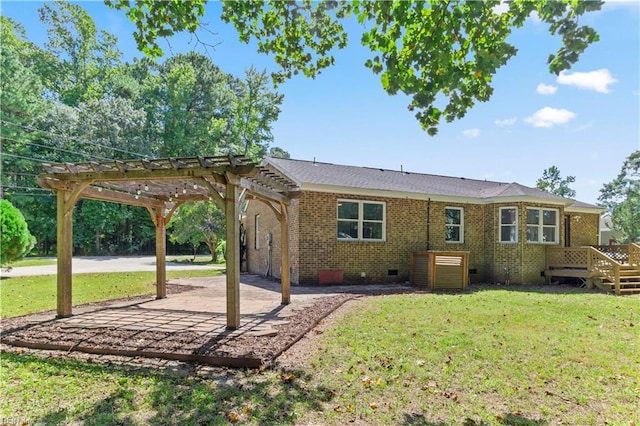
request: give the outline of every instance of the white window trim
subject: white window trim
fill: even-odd
[[[538,241],[530,241],[527,237],[527,243],[532,244],[559,245],[560,214],[558,209],[538,207],[527,207],[526,210],[535,210],[539,211],[539,220],[537,225],[529,224],[527,220],[524,226],[528,227],[531,226],[531,227],[535,226],[538,227]],[[552,225],[543,225],[543,211],[552,211],[556,213],[556,224],[552,226]],[[543,241],[543,230],[546,228],[550,228],[553,227],[554,229],[554,237],[555,241],[549,242]]]
[[[342,241],[354,241],[377,242],[386,242],[386,202],[365,200],[345,199],[338,199],[336,205],[336,228],[339,221],[357,221],[353,220],[340,219],[338,216],[338,203],[343,202],[358,203],[358,238],[340,238],[336,236],[337,240]],[[363,228],[364,204],[378,204],[383,206],[383,214],[381,223],[382,225],[382,238],[380,239],[363,238]],[[370,220],[366,222],[375,222],[380,223],[380,221],[372,221]]]
[[[464,244],[464,208],[460,207],[446,206],[445,209],[445,243],[450,244]],[[460,224],[446,224],[446,210],[456,210],[460,211]],[[446,240],[446,228],[450,226],[453,227],[459,227],[460,229],[459,235],[461,239],[457,240]]]
[[[255,232],[254,239],[254,246],[256,250],[260,250],[260,214],[256,214],[254,218],[254,228]]]
[[[506,206],[499,208],[499,213],[498,242],[506,244],[514,244],[518,243],[519,239],[519,215],[517,206]],[[507,226],[511,227],[515,225],[515,241],[506,241],[502,240],[502,230],[503,226]],[[515,210],[515,224],[505,224],[503,225],[502,220],[502,210]]]

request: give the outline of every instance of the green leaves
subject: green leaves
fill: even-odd
[[[438,0],[404,1],[296,1],[268,0],[264,2],[224,0],[221,19],[234,25],[242,42],[256,41],[258,52],[270,54],[281,69],[271,75],[276,85],[300,73],[313,79],[324,69],[334,64],[333,51],[347,46],[347,34],[342,22],[354,17],[358,23],[367,27],[359,42],[374,54],[364,65],[380,76],[383,89],[391,95],[402,92],[412,98],[408,108],[415,113],[420,124],[430,135],[434,135],[442,118],[449,122],[462,117],[475,103],[489,100],[493,92],[492,77],[518,50],[506,41],[512,30],[521,26],[535,12],[543,23],[548,24],[550,33],[561,37],[562,47],[548,59],[550,71],[557,74],[574,64],[588,45],[599,39],[593,28],[579,25],[579,18],[585,13],[601,9],[602,1],[552,0],[514,0],[507,3],[508,11],[500,12],[497,7],[503,5],[500,0],[452,2]],[[105,0],[110,6],[127,10],[127,15],[139,27],[135,37],[140,50],[152,56],[162,54],[154,40],[183,30],[194,32],[203,13],[206,0],[159,2],[148,0],[137,1],[133,8],[127,0]]]
[[[4,267],[13,262],[22,259],[33,247],[36,241],[29,231],[27,224],[21,212],[8,201],[4,199],[0,201],[0,236],[1,240],[0,249],[0,265]]]
[[[570,188],[568,184],[575,182],[575,176],[568,176],[565,178],[561,177],[559,169],[555,166],[551,166],[550,168],[544,170],[541,178],[536,181],[536,188],[541,189],[541,190],[567,198],[574,198],[576,194],[576,191]]]
[[[344,48],[347,43],[347,35],[338,17],[350,16],[351,6],[348,2],[327,1],[323,2],[314,2],[306,0],[301,2],[286,2],[275,0],[264,2],[247,2],[223,1],[222,20],[233,24],[238,31],[240,40],[247,43],[254,38],[257,42],[259,52],[272,54],[281,71],[272,74],[273,83],[281,83],[295,75],[302,73],[307,77],[314,78],[323,70],[334,63],[333,50]]]
[[[604,185],[600,192],[601,194],[598,199],[606,207],[610,210],[614,229],[621,231],[624,235],[625,239],[623,243],[636,242],[640,240],[640,149],[630,154],[623,164],[620,172],[614,180]]]
[[[361,44],[369,48],[374,55],[363,64],[380,77],[383,90],[392,95],[401,91],[412,98],[408,107],[429,134],[434,135],[443,117],[448,122],[463,117],[475,103],[488,101],[493,93],[492,76],[518,52],[507,40],[513,29],[523,25],[527,17],[536,12],[542,21],[550,25],[550,33],[561,35],[563,46],[549,58],[550,71],[557,73],[570,67],[589,44],[598,40],[594,29],[578,25],[579,15],[601,8],[601,2],[549,1],[516,0],[509,3],[509,11],[498,13],[495,9],[501,1],[468,2],[415,1],[301,2],[285,2],[272,0],[266,3],[224,1],[222,19],[233,24],[244,42],[257,41],[260,52],[273,54],[282,71],[273,74],[274,81],[279,83],[299,73],[313,78],[335,61],[330,50],[344,47],[347,40],[342,20],[355,16],[358,22],[370,28],[361,37]]]
[[[136,0],[133,7],[129,0],[105,0],[105,5],[120,10],[125,10],[128,18],[135,23],[137,30],[133,35],[139,50],[149,56],[155,58],[162,56],[163,52],[157,43],[158,37],[169,37],[181,31],[186,31],[193,33],[199,28],[200,18],[204,15],[206,0],[198,0],[180,1],[174,0],[168,1]]]

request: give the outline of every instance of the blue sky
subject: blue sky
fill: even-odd
[[[600,41],[589,47],[572,69],[558,77],[548,72],[545,59],[559,47],[558,39],[550,36],[545,25],[531,18],[510,39],[520,51],[494,78],[494,94],[489,102],[478,104],[460,121],[441,124],[437,137],[429,137],[406,107],[410,101],[402,95],[390,96],[383,91],[378,78],[362,65],[371,54],[359,44],[360,27],[356,24],[349,26],[351,47],[336,54],[336,64],[314,80],[297,77],[278,88],[285,96],[280,117],[273,130],[274,144],[290,152],[291,158],[398,170],[510,182],[533,186],[545,168],[556,165],[563,176],[574,175],[577,181],[571,185],[581,201],[596,203],[600,188],[618,174],[625,158],[640,146],[640,0],[609,2],[599,11],[582,18],[581,22],[592,26],[600,33]],[[255,47],[240,44],[232,27],[219,21],[220,4],[211,2],[204,19],[212,33],[200,30],[199,37],[216,48],[205,48],[188,35],[177,36],[162,45],[166,54],[195,50],[205,53],[224,71],[240,76],[252,65],[259,69],[276,70],[270,57],[256,53]],[[101,2],[81,2],[100,28],[116,34],[126,62],[139,55],[132,37],[133,27],[122,12],[110,9]],[[38,20],[37,10],[43,2],[1,1],[1,14],[13,18],[25,26],[29,39],[42,46],[46,40],[46,29]]]

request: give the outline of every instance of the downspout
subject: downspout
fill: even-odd
[[[430,249],[430,202],[431,202],[430,198],[428,198],[427,207],[427,244],[426,248],[428,252]]]

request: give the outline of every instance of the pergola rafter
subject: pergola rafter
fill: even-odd
[[[156,228],[156,282],[158,298],[166,297],[166,224],[177,207],[186,202],[213,202],[225,212],[227,227],[227,327],[238,328],[240,319],[239,310],[239,221],[240,202],[247,195],[263,200],[273,206],[277,206],[284,236],[288,234],[287,207],[292,199],[300,194],[300,187],[279,171],[259,166],[246,157],[238,156],[204,156],[180,158],[121,160],[98,162],[66,163],[43,163],[43,171],[38,180],[39,186],[55,191],[58,197],[57,230],[58,263],[57,312],[59,317],[71,316],[72,312],[71,284],[72,280],[71,260],[73,235],[72,226],[72,211],[78,199],[85,198],[143,207],[147,209]],[[290,303],[288,249],[282,255],[282,303]]]

